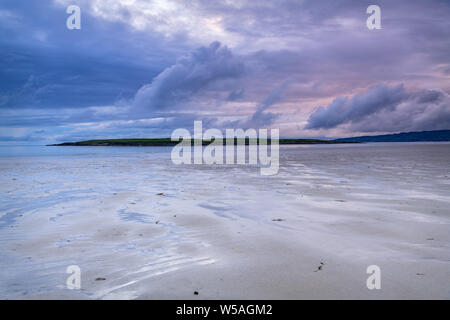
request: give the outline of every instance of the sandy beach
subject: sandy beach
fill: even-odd
[[[170,159],[170,148],[98,147],[34,147],[33,152],[20,150],[4,152],[0,158],[1,185],[0,228],[0,298],[5,299],[366,299],[450,299],[450,143],[371,143],[358,145],[280,146],[280,172],[273,176],[260,176],[258,166],[240,165],[174,165]],[[368,290],[366,268],[375,264],[381,268],[381,290]],[[68,290],[66,267],[77,264],[81,271],[81,290]]]

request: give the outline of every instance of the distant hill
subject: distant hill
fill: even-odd
[[[438,130],[434,131],[430,131],[412,132],[393,134],[373,136],[365,136],[336,139],[333,141],[342,142],[429,142],[450,141],[450,130]]]
[[[170,140],[172,138],[154,138],[150,139],[116,139],[96,140],[92,140],[76,142],[67,142],[59,144],[54,144],[49,146],[173,146],[178,144],[179,142]],[[350,143],[345,141],[322,140],[314,139],[280,139],[278,144],[327,144]],[[206,145],[211,144],[211,140],[203,140],[201,144]],[[244,143],[248,145],[250,140],[247,138]],[[237,144],[238,139],[234,138],[234,144]],[[225,144],[227,140],[223,139],[223,144]],[[270,143],[270,138],[266,140]],[[259,143],[259,139],[255,142]],[[191,140],[191,145],[193,142]]]
[[[374,142],[405,142],[434,141],[450,141],[450,130],[440,130],[436,131],[432,131],[412,132],[395,134],[372,136],[366,136],[343,138],[332,140],[304,139],[279,139],[279,145],[294,144],[326,144],[349,143]],[[51,145],[54,146],[173,146],[178,144],[180,142],[171,141],[171,138],[155,138],[151,139],[118,139],[94,140],[75,142],[68,142]],[[210,141],[206,141],[202,141],[204,146],[212,142]],[[249,143],[248,139],[246,139],[245,144]],[[236,144],[237,140],[235,139],[234,143]],[[224,144],[226,143],[224,139]]]

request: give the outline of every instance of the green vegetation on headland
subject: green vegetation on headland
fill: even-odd
[[[353,143],[376,142],[401,142],[450,141],[450,130],[437,130],[433,131],[411,132],[385,135],[371,136],[354,137],[331,140],[307,139],[279,139],[279,145],[312,144],[332,144]],[[176,141],[173,141],[169,138],[150,138],[146,139],[118,139],[96,140],[92,140],[76,142],[67,142],[59,144],[54,144],[50,146],[174,146],[180,143]],[[211,144],[211,140],[203,140],[201,144],[206,145]],[[233,143],[236,145],[238,141],[244,140],[235,138]],[[248,145],[250,140],[246,137],[245,144]],[[259,139],[251,139],[251,141],[259,142]],[[226,144],[226,139],[223,139],[223,144]],[[267,139],[267,143],[270,143],[270,139]],[[195,140],[191,140],[191,144],[193,144]]]
[[[59,144],[54,144],[50,146],[174,146],[181,143],[177,141],[173,141],[169,138],[150,138],[148,139],[118,139],[96,140],[92,140],[76,142],[67,142]],[[296,144],[327,144],[348,143],[350,142],[339,142],[331,140],[305,139],[279,139],[279,145]],[[203,140],[201,144],[206,145],[211,144],[211,140]],[[238,142],[244,139],[236,139],[235,137],[234,142],[235,146]],[[252,139],[251,141],[255,143],[259,143],[259,139]],[[247,145],[250,143],[249,138],[245,139],[245,144]],[[226,144],[226,139],[223,139],[223,144]],[[266,143],[270,144],[270,139],[268,139]],[[191,140],[191,144],[193,144],[195,140]]]

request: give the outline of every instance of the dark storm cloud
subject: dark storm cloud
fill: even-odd
[[[405,91],[403,85],[394,86],[380,85],[370,89],[365,94],[357,94],[353,98],[343,97],[336,98],[328,107],[320,107],[310,116],[306,129],[328,129],[347,124],[351,131],[365,132],[385,132],[450,129],[450,95],[441,90],[425,90],[409,93]]]
[[[33,107],[40,109],[74,107],[82,108],[97,105],[111,104],[123,97],[131,97],[143,83],[150,80],[176,57],[167,53],[164,57],[151,52],[151,48],[156,49],[154,45],[150,46],[147,41],[158,40],[154,37],[130,34],[119,25],[111,24],[104,31],[104,26],[88,15],[83,15],[83,26],[81,30],[68,30],[65,25],[65,20],[68,16],[63,8],[54,6],[48,1],[6,1],[1,2],[0,8],[7,17],[0,22],[0,107],[28,108]]]

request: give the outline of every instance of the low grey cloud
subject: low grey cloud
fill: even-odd
[[[290,83],[290,79],[284,81],[281,85],[277,86],[262,102],[258,107],[254,114],[253,114],[247,124],[251,126],[259,127],[267,125],[271,125],[280,115],[275,113],[267,112],[265,111],[273,105],[277,103],[282,101],[284,92]]]
[[[244,92],[245,92],[243,88],[239,88],[239,89],[234,90],[231,92],[229,94],[226,100],[229,101],[236,101],[242,99],[244,96]]]
[[[424,130],[450,129],[450,95],[441,89],[430,89],[413,92],[407,92],[403,85],[391,86],[381,84],[369,89],[364,94],[358,94],[351,98],[347,97],[339,97],[326,107],[319,107],[309,117],[306,129],[330,129],[345,125],[349,131],[364,132],[390,132]]]
[[[392,108],[403,99],[406,94],[402,85],[391,87],[382,84],[370,89],[365,94],[358,94],[351,98],[345,96],[336,98],[328,107],[318,107],[310,117],[305,129],[329,129],[348,122],[356,122],[384,108]]]
[[[181,102],[185,102],[194,98],[195,94],[200,93],[208,88],[212,87],[221,81],[239,78],[244,73],[244,63],[240,58],[235,56],[226,46],[222,46],[219,42],[214,42],[206,47],[201,47],[195,50],[188,55],[177,60],[176,64],[167,68],[153,79],[151,83],[141,87],[134,98],[132,110],[140,114],[147,114],[152,111],[158,111],[177,108]]]

